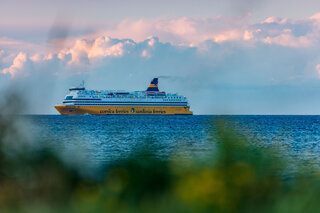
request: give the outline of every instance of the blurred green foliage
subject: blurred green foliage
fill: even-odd
[[[0,119],[0,212],[74,212],[78,213],[97,212],[163,212],[167,213],[174,212],[190,213],[195,212],[289,212],[320,212],[320,192],[319,175],[302,170],[289,181],[285,179],[283,174],[287,166],[285,160],[273,150],[268,150],[257,147],[250,141],[231,130],[222,122],[215,123],[218,142],[215,142],[215,150],[207,161],[199,161],[195,159],[181,160],[177,157],[167,160],[159,159],[149,147],[144,147],[127,158],[120,161],[116,161],[106,169],[102,179],[94,179],[82,176],[77,170],[65,164],[56,154],[46,147],[31,149],[26,148],[24,135],[18,130],[15,117],[5,117],[1,114]],[[11,147],[22,146],[21,151]]]

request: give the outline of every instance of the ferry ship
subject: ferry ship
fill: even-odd
[[[159,91],[158,86],[158,78],[154,78],[151,82],[147,90],[130,92],[119,90],[87,90],[84,85],[84,83],[77,87],[70,88],[68,93],[62,103],[62,105],[55,105],[56,110],[62,115],[82,115],[86,114],[99,115],[191,115],[194,113],[190,109],[187,98],[183,96]]]

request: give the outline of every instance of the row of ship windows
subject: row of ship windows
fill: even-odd
[[[85,103],[81,104],[80,103],[78,104],[71,104],[71,106],[139,106],[137,107],[142,106],[160,106],[158,107],[163,106],[181,106],[186,107],[189,105],[185,104],[160,104],[155,105],[141,104],[127,104],[129,105],[121,104],[83,104]]]
[[[168,101],[172,101],[172,100],[176,101],[181,100],[179,101],[183,100],[182,98],[174,97],[170,98],[166,98],[162,100]],[[124,96],[115,96],[111,97],[105,96],[103,98],[113,99],[117,98],[121,98]],[[64,99],[67,100],[71,100],[73,99],[72,96],[68,96]],[[125,98],[132,99],[139,99],[139,96],[138,98],[133,96],[131,97],[127,97]],[[148,97],[148,99],[159,99],[162,97],[155,98],[157,97]],[[88,98],[100,98],[97,96],[91,96]],[[77,96],[80,98],[86,98],[88,97],[82,96]]]
[[[184,106],[188,104],[186,103],[182,103],[166,104],[116,104],[100,103],[62,103],[65,104],[82,105],[122,105],[126,106],[135,105],[140,106],[138,105],[153,106],[176,106],[180,105],[178,106]]]
[[[102,98],[100,97],[107,98],[142,98],[146,97],[154,99],[162,98],[164,97],[158,96],[160,97],[154,96],[143,96],[139,97],[135,96],[128,96],[114,95],[110,97],[111,96],[98,96],[90,95],[89,97],[92,98]],[[164,99],[168,100],[180,100],[183,98],[179,97],[168,97]],[[82,98],[89,98],[87,97],[89,96],[80,95],[77,97]],[[67,98],[72,98],[72,96],[67,96]]]
[[[174,102],[155,102],[139,101],[109,101],[94,100],[90,100],[88,99],[86,100],[66,100],[62,102],[67,103],[131,103],[129,104],[134,103],[138,104],[141,103],[157,104],[166,103],[168,104],[173,103],[187,103],[186,101]]]
[[[188,106],[185,104],[162,104],[156,105],[140,104],[127,104],[129,105],[121,104],[102,104],[84,103],[78,104],[74,103],[76,104],[72,104],[76,106],[82,106],[84,105],[91,106],[89,105],[94,106],[92,105],[97,106],[95,105],[100,106]]]

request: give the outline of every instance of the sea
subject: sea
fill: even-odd
[[[256,146],[267,149],[271,147],[291,162],[301,162],[307,166],[318,167],[320,160],[320,116],[302,115],[224,115],[162,116],[143,115],[135,116],[116,115],[100,116],[93,115],[73,116],[49,115],[27,115],[24,119],[28,121],[30,134],[34,135],[37,141],[42,141],[57,151],[67,161],[82,168],[96,168],[125,158],[144,148],[152,151],[157,158],[164,159],[173,158],[178,156],[182,158],[205,158],[212,155],[215,151],[215,144],[217,140],[217,126],[223,124],[233,131],[243,135]]]

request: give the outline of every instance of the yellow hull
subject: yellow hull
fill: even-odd
[[[82,115],[86,114],[99,115],[191,115],[194,113],[188,109],[190,107],[176,106],[73,106],[59,105],[54,106],[58,112],[62,115]]]

